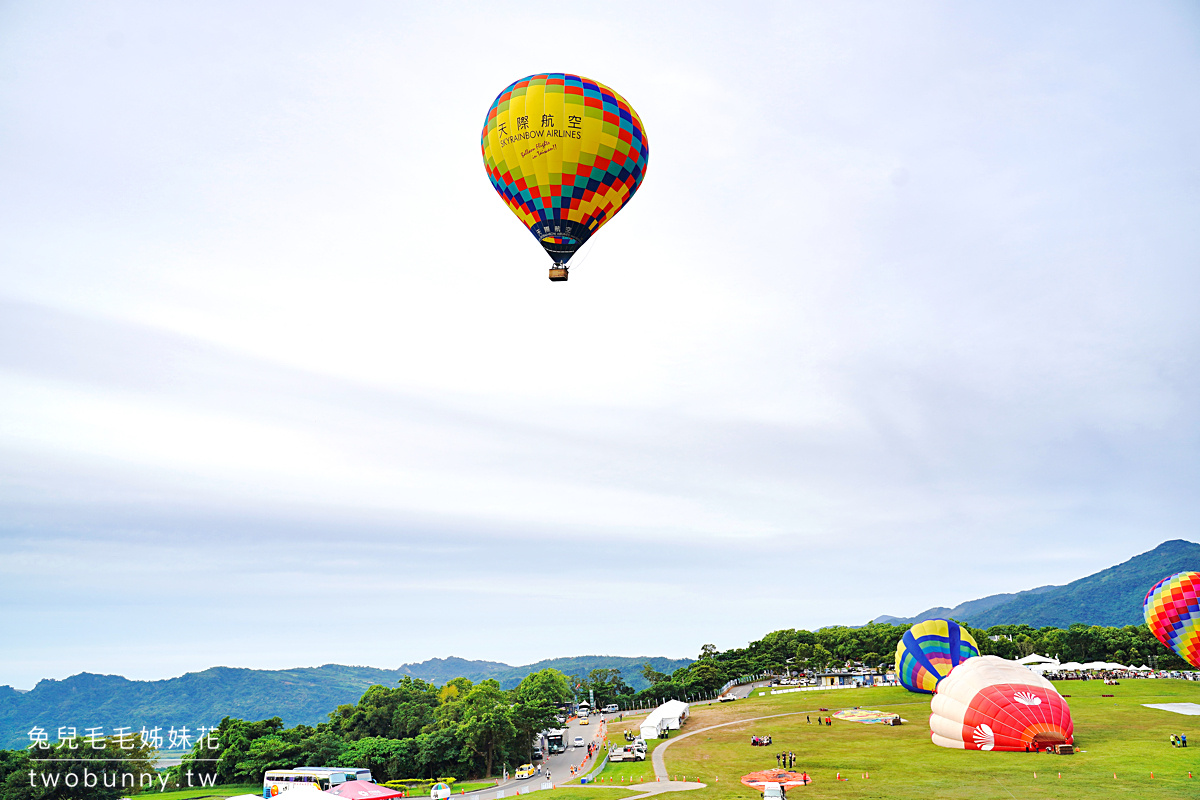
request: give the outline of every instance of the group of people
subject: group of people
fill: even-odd
[[[1187,739],[1186,734],[1179,734],[1181,735],[1171,734],[1171,741],[1173,747],[1187,747]]]
[[[769,746],[771,743],[771,737],[769,736],[752,736],[751,741],[751,746]]]
[[[780,753],[776,755],[777,762],[777,766],[786,767],[790,769],[794,767],[795,759],[795,754],[791,751],[784,753]]]
[[[624,731],[624,740],[628,742],[633,742],[637,737],[633,731],[628,730]]]
[[[817,716],[817,725],[826,725],[831,726],[832,722],[831,717],[825,717]],[[812,720],[811,715],[806,715],[806,720],[808,724],[812,724]]]

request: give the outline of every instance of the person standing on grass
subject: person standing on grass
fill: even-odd
[[[776,754],[776,757],[777,767],[780,766],[780,754]],[[1172,734],[1172,739],[1174,738]]]

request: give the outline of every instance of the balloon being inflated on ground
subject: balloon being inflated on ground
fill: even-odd
[[[1144,615],[1147,626],[1157,639],[1191,665],[1200,668],[1200,572],[1180,572],[1163,579],[1150,588],[1143,602]]]
[[[622,209],[641,185],[648,163],[648,142],[639,116],[621,96],[603,84],[570,73],[546,73],[525,77],[504,88],[489,108],[481,136],[482,155],[492,186],[555,262],[549,273],[552,281],[567,281],[567,262],[597,231]]]
[[[914,625],[906,632],[897,646],[896,661],[897,676],[902,685],[910,691],[922,693],[933,693],[939,681],[946,677],[955,667],[969,658],[979,656],[979,648],[972,636],[957,623],[943,619],[922,621]]]
[[[1038,750],[1059,744],[1073,744],[1073,724],[1069,708],[1065,700],[1048,680],[1020,665],[995,656],[981,656],[972,658],[957,666],[939,683],[931,705],[930,729],[933,742],[942,747],[975,750],[1015,751]]]

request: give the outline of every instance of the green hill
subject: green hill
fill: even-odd
[[[1143,624],[1142,601],[1151,586],[1162,578],[1179,571],[1200,570],[1200,544],[1181,540],[1170,540],[1125,562],[1062,586],[1045,586],[1012,594],[999,594],[963,603],[953,608],[937,607],[910,618],[882,616],[872,621],[893,624],[909,624],[931,618],[954,618],[979,628],[986,628],[998,624],[1025,624],[1035,627],[1051,626],[1065,628],[1074,623],[1118,627]]]
[[[594,668],[620,668],[625,681],[639,690],[648,686],[641,674],[641,665],[649,660],[655,670],[669,673],[692,662],[688,659],[585,656],[548,660],[517,667],[501,663],[448,658],[403,665],[396,670],[340,665],[276,670],[218,667],[159,681],[133,681],[120,676],[81,673],[62,680],[44,679],[27,693],[0,685],[0,747],[22,747],[29,744],[28,731],[39,725],[54,736],[60,727],[75,727],[80,736],[90,727],[100,727],[110,735],[118,727],[155,728],[215,726],[225,715],[254,720],[280,716],[286,726],[321,723],[339,704],[356,703],[365,690],[374,684],[393,685],[407,674],[439,685],[456,676],[477,681],[493,677],[505,688],[515,687],[526,674],[551,666],[571,675],[584,675]]]
[[[1116,566],[1039,594],[1025,594],[973,615],[966,620],[975,627],[986,627],[997,624],[1026,624],[1036,627],[1052,626],[1064,628],[1075,622],[1105,626],[1143,625],[1142,602],[1149,588],[1159,580],[1173,573],[1186,570],[1200,570],[1200,544],[1181,540],[1172,540]]]

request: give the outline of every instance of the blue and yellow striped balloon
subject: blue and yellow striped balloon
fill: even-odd
[[[901,684],[910,691],[932,694],[940,680],[948,675],[953,668],[967,659],[980,654],[978,646],[972,636],[957,623],[943,618],[917,623],[905,633],[898,645],[896,656],[896,671]]]

